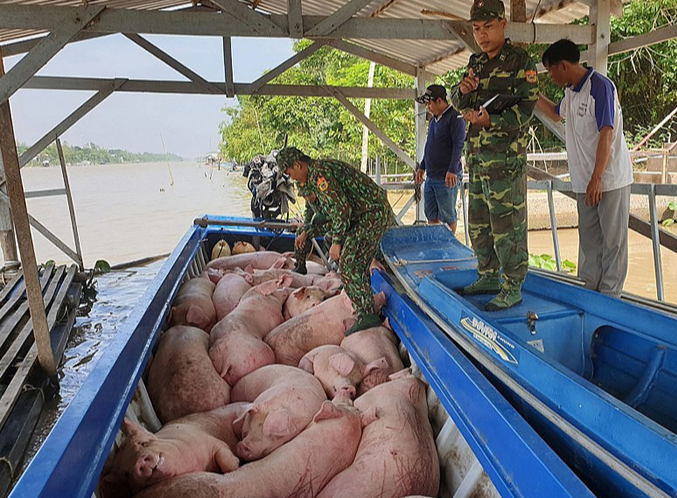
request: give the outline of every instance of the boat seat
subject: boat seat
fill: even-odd
[[[625,330],[613,326],[605,325],[594,331],[592,347],[593,374],[590,380],[604,390],[673,432],[677,433],[677,347],[662,343],[655,339],[639,333]]]

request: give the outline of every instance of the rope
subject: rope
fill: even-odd
[[[458,262],[471,261],[475,259],[474,257],[458,258],[443,259],[439,259],[421,260],[411,261],[404,259],[398,258],[396,255],[393,259],[396,267],[404,266],[410,264],[426,264],[435,263]]]

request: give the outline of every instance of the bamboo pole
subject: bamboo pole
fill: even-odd
[[[0,107],[0,152],[2,156],[7,182],[6,186],[15,225],[20,255],[23,266],[30,314],[35,340],[38,348],[38,358],[41,366],[49,376],[55,379],[57,375],[55,361],[50,339],[50,334],[42,292],[39,280],[39,275],[29,221],[24,190],[22,182],[9,101],[8,99]],[[4,76],[4,63],[0,52],[0,77]]]

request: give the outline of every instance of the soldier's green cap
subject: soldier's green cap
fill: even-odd
[[[505,19],[505,8],[503,2],[500,0],[474,0],[473,4],[471,8],[470,19],[472,21],[484,21],[496,19]]]
[[[294,162],[301,160],[305,155],[305,154],[295,147],[285,147],[279,151],[276,160],[278,166],[282,172],[283,172],[294,164]]]
[[[311,192],[310,187],[309,189],[308,183],[302,183],[298,182],[297,185],[298,194],[303,197],[308,196]]]

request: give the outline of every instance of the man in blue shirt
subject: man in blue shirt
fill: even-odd
[[[427,139],[424,151],[424,157],[416,171],[416,183],[422,183],[425,175],[427,174],[424,190],[424,211],[429,223],[434,224],[443,222],[448,224],[454,234],[457,226],[456,202],[458,191],[458,184],[462,179],[462,171],[461,158],[465,137],[465,122],[460,114],[448,104],[446,90],[442,85],[429,85],[424,94],[415,99],[420,103],[425,104],[427,109],[432,115],[429,125]]]

